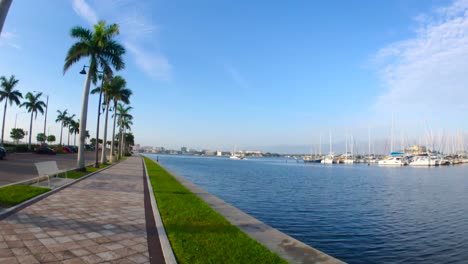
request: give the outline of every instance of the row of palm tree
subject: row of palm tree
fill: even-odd
[[[74,134],[74,143],[76,146],[76,136],[79,132],[79,119],[77,122],[74,118],[76,114],[70,115],[68,115],[68,110],[66,109],[63,111],[57,110],[58,115],[55,121],[56,123],[60,123],[61,125],[60,137],[59,144],[62,145],[63,129],[64,128],[68,128],[68,144],[66,145],[70,145],[70,134]]]
[[[107,139],[107,127],[110,106],[112,102],[115,110],[113,117],[114,119],[112,141],[115,141],[115,128],[117,124],[117,118],[121,137],[119,141],[119,158],[123,151],[124,132],[130,128],[132,117],[129,113],[131,107],[125,105],[130,103],[129,99],[132,93],[130,89],[126,88],[126,80],[120,76],[114,76],[114,70],[118,71],[124,69],[125,65],[123,58],[126,49],[114,39],[119,35],[119,26],[115,24],[106,25],[105,21],[99,21],[91,30],[78,26],[72,28],[70,33],[71,37],[78,40],[68,49],[63,70],[64,74],[76,63],[85,58],[89,60],[89,64],[83,91],[83,97],[80,118],[77,122],[73,119],[74,115],[68,116],[67,110],[58,112],[56,122],[61,122],[60,144],[62,144],[63,127],[67,127],[70,133],[79,133],[77,167],[84,168],[84,148],[86,136],[88,101],[91,83],[96,85],[99,73],[103,77],[102,87],[97,88],[104,96],[105,110],[104,143]],[[40,98],[43,93],[27,93],[25,97],[26,101],[20,104],[22,94],[13,88],[18,84],[18,80],[13,75],[9,79],[1,77],[0,101],[5,101],[1,140],[3,144],[5,123],[8,102],[25,107],[31,114],[29,141],[29,149],[31,144],[32,126],[33,119],[39,113],[43,114],[46,105]],[[101,163],[106,163],[106,148],[102,148]],[[111,158],[114,153],[114,143],[111,143]]]
[[[18,90],[14,90],[19,81],[14,75],[13,75],[8,78],[4,76],[0,77],[0,102],[5,101],[4,108],[2,127],[1,138],[1,144],[5,143],[4,142],[4,135],[6,115],[8,103],[9,102],[10,106],[14,104],[20,107],[26,107],[27,112],[31,113],[29,133],[28,148],[31,149],[32,125],[33,119],[37,118],[37,114],[39,113],[43,114],[45,109],[46,105],[44,101],[40,100],[42,93],[38,92],[34,93],[29,92],[24,96],[25,101],[21,103],[19,99],[23,99],[23,94]]]
[[[114,118],[112,135],[111,142],[111,148],[110,153],[111,161],[113,160],[114,150],[115,128],[116,124],[117,116],[122,116],[122,112],[118,106],[124,104],[130,104],[130,96],[132,95],[132,91],[128,88],[126,88],[127,82],[122,76],[116,76],[109,80],[110,81],[105,82],[102,90],[104,94],[105,112],[105,118],[104,129],[103,142],[107,142],[107,131],[109,108],[112,102],[115,110]],[[106,148],[103,146],[101,156],[101,163],[105,164],[107,155],[106,154]],[[119,159],[121,153],[119,150]],[[118,145],[120,146],[122,142]]]

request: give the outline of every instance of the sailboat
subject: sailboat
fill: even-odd
[[[332,151],[332,140],[331,131],[329,135],[330,141],[330,151],[328,155],[327,154],[323,160],[321,160],[322,165],[323,164],[332,164],[336,163],[336,161],[334,153]]]
[[[384,165],[399,166],[408,165],[408,161],[406,157],[405,158],[404,153],[398,152],[394,152],[393,149],[393,142],[394,126],[394,122],[393,113],[392,115],[391,138],[390,149],[390,155],[387,156],[383,159],[378,161],[378,165]]]
[[[244,157],[239,155],[236,155],[236,146],[234,146],[234,150],[231,154],[230,159],[238,159],[236,160],[244,159]]]
[[[352,164],[354,163],[353,146],[354,148],[353,142],[353,138],[351,135],[351,153],[348,152],[348,137],[346,134],[346,150],[344,159],[344,163],[347,164]]]

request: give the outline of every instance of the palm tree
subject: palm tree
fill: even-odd
[[[68,131],[68,138],[67,145],[70,145],[70,136],[71,132],[70,129],[70,125],[74,120],[75,114],[74,114],[70,116],[66,116],[64,120],[64,127],[67,127]]]
[[[130,89],[126,88],[126,80],[120,76],[116,76],[109,81],[105,83],[103,91],[104,93],[104,101],[106,108],[104,131],[103,141],[106,142],[107,140],[107,134],[108,116],[110,104],[112,100],[114,103],[114,110],[116,109],[119,101],[121,101],[126,104],[130,103],[129,99],[132,93]],[[116,119],[116,115],[114,115],[114,122],[110,153],[110,160],[113,160],[114,145],[115,131]],[[105,163],[106,151],[105,146],[102,150],[101,159],[101,163]]]
[[[121,133],[121,151],[124,155],[126,152],[126,146],[125,139],[126,129],[131,130],[131,127],[129,126],[133,125],[133,122],[131,120],[134,118],[130,115],[125,115],[127,116],[123,116],[120,121]]]
[[[119,103],[116,110],[117,110],[115,114],[119,116],[119,120],[120,134],[121,138],[119,144],[119,154],[118,158],[119,160],[122,156],[122,152],[123,148],[122,149],[123,138],[122,133],[123,135],[123,120],[129,120],[133,119],[133,116],[128,112],[132,109],[134,109],[130,106],[125,106],[124,104],[120,103]]]
[[[77,161],[77,167],[81,169],[85,168],[84,150],[87,116],[88,100],[91,81],[96,84],[97,79],[98,67],[100,67],[103,73],[107,76],[112,76],[111,65],[117,70],[122,70],[125,66],[122,58],[126,48],[113,39],[119,34],[119,28],[117,24],[106,25],[105,21],[99,21],[94,27],[94,32],[82,27],[78,26],[71,29],[71,37],[77,39],[77,42],[71,46],[67,53],[63,70],[65,74],[68,69],[83,58],[89,57],[89,68],[84,86],[80,122],[79,151]]]
[[[7,103],[10,102],[10,106],[14,103],[17,105],[21,104],[19,98],[23,98],[21,93],[17,90],[14,90],[14,87],[18,84],[19,80],[15,79],[15,75],[13,75],[8,79],[4,76],[0,77],[0,86],[3,90],[0,90],[0,102],[4,100],[5,100],[4,111],[2,127],[1,140],[1,144],[3,144],[4,140],[4,135],[5,123],[7,107]]]
[[[46,105],[44,102],[39,99],[43,93],[39,93],[33,94],[30,92],[28,92],[25,97],[26,101],[21,104],[20,107],[24,106],[27,110],[27,111],[31,113],[31,117],[30,124],[29,134],[28,149],[31,150],[31,145],[32,125],[33,117],[37,118],[37,114],[39,111],[42,115],[44,112],[44,107],[45,109]]]
[[[58,115],[56,119],[57,124],[59,121],[61,125],[60,139],[60,143],[58,144],[62,145],[62,140],[63,128],[65,125],[64,123],[66,119],[68,114],[67,110],[66,108],[63,112],[57,109]]]
[[[79,133],[79,121],[80,120],[76,121],[72,119],[70,122],[69,127],[69,129],[70,133],[74,134],[74,145],[76,145],[76,134]]]

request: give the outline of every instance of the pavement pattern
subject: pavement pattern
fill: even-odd
[[[49,196],[0,221],[0,262],[9,264],[22,263],[26,264],[37,263],[150,263],[147,240],[144,200],[143,168],[141,158],[137,157],[129,157],[125,161]]]

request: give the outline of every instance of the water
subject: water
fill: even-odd
[[[301,164],[292,160],[278,159],[265,159],[231,160],[227,158],[179,156],[168,156],[158,155],[160,163],[164,166],[247,213],[275,228],[315,248],[349,263],[468,263],[468,166],[464,165],[427,168],[400,167],[395,168],[361,165],[339,165]]]

